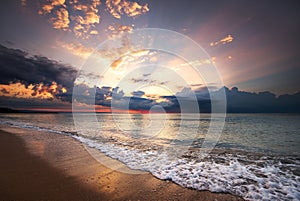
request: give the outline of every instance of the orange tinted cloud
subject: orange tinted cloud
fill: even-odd
[[[90,24],[99,23],[100,21],[100,16],[96,15],[98,14],[94,12],[89,11],[91,12],[87,12],[86,15],[85,24]]]
[[[146,56],[149,52],[149,50],[138,50],[136,51],[132,51],[130,54],[130,55],[135,57]]]
[[[114,70],[116,68],[123,63],[123,57],[120,58],[114,61],[113,62],[111,65],[111,66]]]
[[[41,8],[38,13],[42,15],[50,16],[49,17],[54,29],[59,29],[65,31],[73,31],[77,37],[87,38],[91,35],[95,35],[99,33],[95,28],[95,24],[100,23],[100,16],[98,13],[98,8],[100,5],[100,0],[96,0],[84,1],[84,3],[80,3],[78,0],[69,1],[68,7],[66,4],[65,0],[51,0],[51,1],[41,5]],[[82,11],[82,12],[74,14],[73,15],[74,11]],[[70,27],[71,21],[73,22],[73,28]]]
[[[90,34],[93,35],[97,35],[98,33],[98,31],[97,30],[94,30],[90,31]]]
[[[145,13],[149,11],[149,9],[148,4],[146,4],[142,5],[136,2],[132,2],[127,0],[106,0],[106,5],[108,9],[108,10],[111,14],[113,16],[118,19],[120,19],[122,14],[123,16],[124,14],[130,17],[135,17]]]
[[[41,15],[47,15],[52,13],[53,15],[50,19],[49,21],[52,23],[54,29],[58,29],[66,31],[69,29],[70,20],[69,17],[69,13],[65,4],[65,0],[50,0],[50,1],[43,5],[42,6],[38,13]]]
[[[124,12],[129,16],[134,17],[140,15],[149,11],[149,9],[148,4],[142,5],[144,6],[137,4],[139,3],[135,2],[124,1]]]
[[[70,21],[69,18],[69,14],[67,10],[63,8],[60,8],[60,9],[56,11],[57,18],[56,16],[56,18],[52,18],[53,24],[53,28],[57,29],[68,30]]]
[[[46,4],[42,6],[42,10],[39,11],[39,14],[46,14],[51,13],[51,12],[54,7],[52,4]]]
[[[26,7],[27,3],[27,1],[25,0],[21,0],[21,3],[22,7]]]
[[[47,4],[42,5],[41,10],[40,9],[39,14],[46,14],[51,13],[54,8],[58,6],[61,6],[66,7],[65,4],[65,0],[51,0],[46,3]],[[23,1],[22,2],[23,4]]]
[[[53,25],[53,28],[58,29],[65,31],[69,31],[74,33],[76,37],[79,37],[87,40],[90,36],[99,34],[97,28],[96,30],[96,25],[100,23],[101,17],[99,11],[99,7],[101,4],[100,0],[87,0],[83,1],[75,0],[70,0],[67,2],[64,0],[44,0],[41,4],[41,9],[37,12],[41,15],[45,15]],[[121,15],[125,15],[129,17],[136,17],[143,14],[148,12],[149,10],[148,4],[139,4],[139,3],[126,0],[106,0],[105,4],[108,12],[116,18],[120,19]],[[131,26],[125,26],[121,25],[113,30],[116,32],[124,32],[129,30],[133,30]],[[21,0],[23,5],[25,1],[26,0]]]
[[[95,29],[95,25],[100,23],[100,16],[98,12],[98,8],[101,4],[100,0],[92,0],[90,3],[86,2],[81,4],[77,1],[74,3],[73,8],[75,10],[80,10],[84,12],[80,15],[73,16],[72,19],[74,19],[75,25],[73,29],[74,32],[77,37],[88,38],[92,35],[97,35],[98,31]]]
[[[132,51],[125,55],[113,61],[111,65],[111,68],[115,69],[125,64],[125,66],[130,63],[131,64],[135,64],[142,63],[144,62],[146,57],[148,58],[152,57],[149,55],[150,51],[148,50],[139,50],[135,51]]]
[[[67,92],[66,88],[62,87],[61,85],[57,85],[57,83],[55,82],[51,82],[53,83],[49,86],[42,84],[44,83],[36,84],[31,84],[27,86],[19,82],[17,83],[11,83],[7,85],[3,84],[0,85],[0,96],[10,97],[21,98],[28,98],[49,99],[54,99],[56,94],[62,93],[66,93]]]
[[[64,5],[65,1],[66,0],[52,0],[52,4],[56,6],[59,5]]]
[[[117,25],[109,25],[107,30],[105,30],[110,32],[110,33],[109,37],[112,38],[114,38],[123,34],[123,33],[130,32],[128,33],[132,32],[133,28],[133,25],[129,26],[119,24]]]
[[[88,6],[87,5],[79,4],[76,3],[73,7],[75,11],[76,10],[81,10],[86,12],[88,10]]]
[[[93,48],[89,48],[84,46],[80,43],[59,43],[59,45],[67,50],[74,55],[78,56],[84,59],[88,57],[93,51],[94,50]]]
[[[224,38],[220,40],[215,42],[211,42],[210,45],[211,46],[215,46],[221,44],[226,44],[232,42],[234,38],[230,35],[229,35]]]

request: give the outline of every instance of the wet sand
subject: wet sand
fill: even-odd
[[[182,187],[172,182],[159,180],[150,174],[142,171],[141,174],[128,174],[117,171],[107,167],[97,161],[105,161],[116,166],[126,172],[128,168],[120,163],[92,149],[86,150],[83,144],[70,137],[57,134],[26,129],[14,128],[2,125],[0,128],[0,200],[182,200],[225,201],[243,200],[233,195],[222,193],[212,193],[208,191],[199,191]],[[88,152],[93,152],[93,158]]]

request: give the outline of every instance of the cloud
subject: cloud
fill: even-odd
[[[133,51],[129,54],[134,57],[139,57],[148,55],[150,51],[148,50],[135,50],[137,51]]]
[[[8,97],[0,96],[0,101],[2,109],[3,108],[11,108],[29,111],[27,110],[46,111],[51,111],[60,112],[64,111],[68,112],[72,111],[72,104],[69,103],[71,102],[66,102],[59,99],[49,99],[29,98],[22,98]]]
[[[65,2],[65,0],[52,0],[41,5],[41,8],[38,13],[42,15],[48,16],[53,26],[53,28],[65,31],[73,31],[76,37],[88,38],[92,35],[97,35],[98,31],[95,28],[95,24],[100,24],[100,16],[98,13],[98,8],[100,5],[100,0],[95,0],[83,1],[82,0],[83,4],[76,0],[72,1]],[[69,27],[72,25],[74,27]]]
[[[64,8],[60,8],[60,9],[56,11],[56,13],[57,17],[55,18],[50,19],[53,21],[53,28],[58,29],[65,30],[63,31],[68,30],[70,21],[69,19],[69,15],[68,11]]]
[[[131,78],[130,81],[132,81],[134,83],[147,82],[149,82],[149,79],[133,78]]]
[[[96,30],[91,30],[90,33],[92,35],[97,35],[98,33],[98,31]]]
[[[230,35],[226,36],[225,38],[218,40],[220,41],[212,42],[211,41],[210,46],[215,46],[220,44],[224,44],[231,43],[232,42],[234,38]]]
[[[48,1],[42,1],[38,14],[46,16],[54,28],[60,30],[73,32],[75,36],[80,38],[87,39],[94,35],[100,34],[95,26],[101,22],[101,16],[99,12],[99,8],[101,4],[100,0],[71,0],[67,1],[63,0],[50,0]],[[116,18],[120,19],[121,15],[125,15],[129,17],[136,17],[145,13],[149,11],[148,4],[142,5],[136,2],[132,2],[127,0],[107,0],[105,3],[108,12]],[[127,32],[132,30],[134,26],[119,25],[116,27],[109,25],[108,30],[112,31],[112,36],[118,35],[122,32]],[[22,0],[22,5],[24,4],[25,0]]]
[[[128,15],[129,16],[134,17],[145,13],[149,11],[149,9],[148,4],[141,5],[136,2],[125,1],[125,0],[123,2],[123,7],[124,13]]]
[[[130,82],[135,83],[140,83],[152,86],[160,86],[165,85],[170,82],[168,81],[164,81],[158,80],[147,78],[132,78],[128,79]]]
[[[184,87],[181,91],[176,93],[176,97],[183,98],[187,100],[196,100],[200,101],[210,100],[210,95],[208,87],[204,86],[201,86],[195,89],[193,89],[186,87]],[[217,90],[210,87],[212,92],[212,90]]]
[[[113,38],[121,36],[124,33],[128,33],[132,32],[134,26],[132,25],[130,26],[118,24],[116,25],[109,25],[107,30],[105,31],[109,32],[109,38],[110,38],[114,39]]]
[[[58,42],[59,46],[60,46],[67,50],[74,55],[81,57],[83,59],[87,58],[94,50],[93,48],[89,48],[84,46],[80,43],[66,43]]]
[[[28,93],[28,90],[37,90],[42,89],[41,94],[44,90],[48,91],[52,89],[54,90],[54,85],[57,85],[56,90],[62,90],[64,87],[67,93],[58,93],[60,94],[50,93],[62,99],[70,100],[70,96],[72,91],[75,78],[77,74],[77,70],[67,65],[61,64],[56,61],[51,60],[45,57],[36,55],[31,56],[26,52],[16,49],[11,49],[0,45],[0,68],[1,72],[0,77],[0,85],[10,85],[5,87],[2,86],[3,92],[15,89],[19,87]]]
[[[124,14],[130,17],[135,17],[148,12],[149,10],[148,4],[146,4],[142,5],[136,2],[132,2],[127,0],[106,0],[106,5],[108,10],[114,18],[121,19],[121,15],[125,15]]]
[[[53,11],[54,6],[51,4],[46,4],[42,6],[42,10],[39,11],[39,14],[46,14],[51,13],[52,9]]]
[[[147,77],[151,75],[151,73],[144,73],[143,76],[146,77]]]
[[[21,5],[22,7],[26,7],[27,3],[27,0],[21,0]]]
[[[51,13],[54,8],[57,7],[66,7],[65,2],[65,0],[51,0],[42,5],[41,10],[39,10],[39,14],[46,14]]]
[[[124,55],[120,54],[122,56],[112,62],[111,67],[112,69],[116,69],[121,66],[124,65],[126,68],[126,65],[130,64],[131,65],[135,65],[141,63],[143,63],[146,59],[147,57],[149,60],[148,55],[150,51],[148,50],[142,50],[130,51],[130,49],[129,48],[126,52],[128,53]]]
[[[100,0],[93,0],[89,2],[79,3],[78,1],[74,2],[73,3],[73,8],[76,14],[72,16],[72,20],[73,19],[75,24],[73,30],[73,31],[77,37],[88,38],[92,35],[97,35],[98,31],[95,29],[95,25],[100,23],[100,17],[99,10],[98,8],[101,4]],[[83,12],[78,12],[78,11],[82,11]]]
[[[134,91],[131,93],[133,96],[134,97],[139,97],[139,98],[143,96],[144,94],[145,96],[145,92],[141,91]]]
[[[47,15],[52,13],[51,17],[49,19],[50,23],[51,22],[54,29],[57,29],[65,31],[69,30],[70,19],[69,18],[69,13],[67,9],[67,7],[65,3],[65,0],[50,0],[50,1],[42,5],[41,8],[42,9],[37,12],[41,15]]]
[[[26,85],[19,82],[15,83],[5,84],[0,84],[0,96],[9,97],[21,98],[25,98],[30,99],[30,98],[49,99],[54,99],[58,94],[62,94],[67,92],[67,89],[65,88],[61,85],[57,85],[57,83],[56,82],[52,82],[49,86],[42,83],[36,84],[29,84],[27,87]]]
[[[90,12],[86,12],[86,15],[85,22],[83,23],[88,24],[92,24],[99,23],[100,21],[100,16],[98,16],[96,12],[92,11],[88,11]]]
[[[300,91],[292,95],[281,95],[276,98],[276,95],[268,91],[256,93],[251,92],[241,91],[236,87],[229,89],[225,86],[225,90],[227,98],[227,111],[231,113],[264,113],[262,112],[269,113],[273,113],[275,112],[282,113],[280,112],[298,113],[300,112],[300,104],[299,106],[300,98]]]
[[[121,100],[124,96],[124,92],[123,91],[119,91],[119,87],[114,88],[106,86],[98,87],[92,87],[92,88],[84,84],[79,84],[75,86],[74,91],[76,93],[74,97],[74,101],[78,103],[89,104],[94,105],[94,104],[98,105],[107,106],[111,106],[111,102],[113,98],[115,100],[117,101]]]
[[[75,9],[73,10],[77,10],[86,11],[84,12],[88,11],[88,5],[78,4],[78,2],[75,2],[73,8]]]
[[[128,53],[113,61],[111,65],[111,68],[116,69],[119,67],[124,66],[126,69],[126,67],[128,64],[132,65],[136,65],[144,62],[147,60],[149,60],[151,56],[149,56],[149,50],[140,50],[136,51],[128,51]]]
[[[115,69],[119,66],[122,65],[123,61],[123,58],[125,57],[122,57],[114,61],[113,62],[111,65],[112,70],[113,69]]]
[[[101,57],[107,59],[110,63],[111,61],[111,68],[117,70],[118,70],[118,67],[122,66],[126,69],[128,64],[132,65],[136,65],[142,63],[146,61],[151,61],[152,58],[156,56],[156,52],[148,50],[138,49],[134,46],[132,44],[128,36],[125,35],[120,38],[121,44],[117,45],[116,47],[114,43],[111,48],[111,46],[107,46],[102,49],[96,51],[100,58]]]
[[[288,112],[293,113],[300,112],[300,92],[290,95],[277,96],[269,92],[261,92],[257,93],[241,91],[235,87],[231,89],[226,88],[218,89],[213,86],[207,86],[194,84],[189,88],[184,88],[173,96],[165,96],[157,94],[151,95],[147,94],[143,91],[132,91],[131,96],[125,96],[124,92],[117,87],[113,88],[109,86],[101,86],[90,87],[84,84],[80,84],[75,86],[77,90],[77,97],[76,104],[88,105],[88,104],[119,108],[120,109],[144,110],[149,110],[155,106],[163,107],[168,112],[180,112],[182,105],[187,106],[186,112],[195,112],[194,108],[189,106],[197,103],[201,112],[210,112],[212,102],[217,100],[218,94],[224,89],[227,99],[227,112],[267,112]],[[67,107],[70,109],[70,103],[72,100],[72,95],[74,82],[77,72],[74,68],[54,61],[42,56],[30,55],[26,52],[21,50],[8,48],[0,45],[0,99],[1,107],[11,107],[38,108],[60,108]],[[136,80],[132,79],[132,81],[141,82],[147,81],[152,82],[148,74],[145,74],[144,79]]]
[[[206,59],[196,60],[180,64],[178,67],[194,66],[202,66],[208,64],[213,64],[215,62],[215,58],[212,57],[211,59]]]
[[[192,84],[189,86],[194,87],[200,87],[204,85],[202,84],[198,83],[200,84]]]

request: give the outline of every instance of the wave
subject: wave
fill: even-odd
[[[90,147],[95,148],[109,156],[122,162],[132,169],[139,170],[148,171],[156,177],[163,180],[170,180],[182,186],[199,190],[208,190],[212,192],[225,192],[234,194],[242,197],[247,200],[300,200],[300,159],[297,155],[291,156],[275,156],[258,153],[248,152],[240,150],[217,148],[204,159],[200,159],[201,150],[196,147],[192,147],[183,154],[177,154],[175,147],[167,147],[151,144],[149,140],[142,143],[138,140],[120,139],[116,137],[112,137],[109,139],[87,137],[75,131],[67,130],[56,130],[20,122],[8,121],[0,121],[0,123],[17,127],[49,132],[70,136]]]

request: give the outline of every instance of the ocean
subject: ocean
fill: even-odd
[[[182,186],[202,190],[209,190],[213,192],[226,192],[241,196],[247,200],[300,200],[300,114],[227,114],[222,132],[218,135],[208,136],[211,128],[211,116],[207,114],[196,115],[192,114],[183,116],[179,114],[95,114],[83,113],[75,115],[75,124],[72,113],[50,114],[0,114],[0,124],[30,129],[52,132],[57,134],[70,136],[80,141],[89,147],[95,148],[109,156],[122,162],[132,169],[146,171],[163,180],[170,180]],[[208,144],[212,146],[203,146]]]

